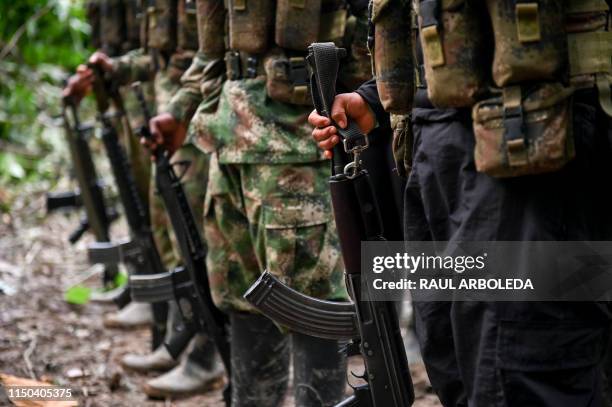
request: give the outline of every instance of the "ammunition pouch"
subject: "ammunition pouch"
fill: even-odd
[[[101,20],[100,11],[100,4],[99,0],[89,0],[86,4],[86,17],[89,24],[90,24],[91,30],[90,39],[91,37],[91,44],[93,48],[97,49],[101,47],[101,35],[100,18]]]
[[[147,8],[146,7],[147,21],[147,46],[161,52],[171,53],[176,49],[177,43],[177,0],[146,0]]]
[[[563,3],[555,0],[527,0],[509,1],[487,0],[488,7],[495,38],[495,52],[493,60],[493,78],[498,88],[530,81],[563,81],[567,66],[567,46],[564,23],[565,19]]]
[[[214,57],[218,57],[222,56],[225,50],[224,36],[219,34],[225,30],[225,18],[226,14],[223,0],[196,0],[199,43],[199,49],[208,56]]]
[[[545,83],[537,86],[524,95],[520,86],[504,87],[502,96],[480,102],[473,107],[474,132],[476,141],[475,156],[476,167],[478,171],[497,177],[512,177],[556,171],[561,168],[575,156],[574,143],[572,132],[571,97],[573,89],[564,87],[558,83]]]
[[[228,0],[229,22],[229,48],[234,50],[251,54],[262,54],[268,50],[275,13],[275,0]]]
[[[610,90],[612,79],[612,34],[608,29],[609,8],[604,0],[590,0],[588,1],[570,1],[567,6],[566,28],[568,36],[569,71],[571,84],[575,89],[597,87],[601,106],[608,116],[612,117],[612,96]]]
[[[370,52],[373,60],[373,65],[379,96],[385,110],[392,113],[408,114],[412,107],[414,89],[411,35],[407,34],[411,32],[410,3],[406,0],[373,0],[370,7],[370,16],[373,32]]]
[[[126,37],[125,14],[124,4],[122,0],[106,0],[100,2],[100,40],[102,49],[108,56],[116,56],[120,54]]]
[[[490,75],[487,69],[490,59],[487,52],[490,48],[487,42],[487,34],[484,23],[486,19],[480,13],[478,6],[471,1],[459,0],[421,0],[418,4],[418,22],[427,80],[428,97],[436,107],[471,107],[487,89]]]
[[[126,32],[126,37],[123,46],[123,51],[126,52],[140,47],[140,30],[142,15],[142,9],[140,6],[140,0],[125,0],[125,10]]]
[[[178,17],[177,40],[177,45],[179,50],[187,50],[194,51],[198,50],[197,12],[195,2],[195,0],[188,1],[184,0],[179,0],[178,5]]]
[[[266,78],[266,90],[269,97],[273,100],[280,102],[298,105],[312,105],[312,101],[308,87],[309,77],[307,69],[305,57],[301,56],[288,57],[281,49],[276,49],[265,57],[264,63]]]
[[[275,41],[278,46],[285,48],[300,51],[304,51],[312,43],[317,41],[319,32],[322,0],[277,0],[275,24]]]

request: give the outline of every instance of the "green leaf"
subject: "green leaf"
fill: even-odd
[[[128,282],[128,277],[126,273],[124,272],[120,272],[115,276],[114,280],[115,286],[118,287],[125,286]]]
[[[76,285],[69,288],[64,294],[64,300],[71,304],[80,305],[84,305],[88,303],[90,298],[91,292],[91,288],[80,285]]]

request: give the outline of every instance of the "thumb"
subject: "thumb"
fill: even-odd
[[[345,128],[347,125],[347,121],[345,101],[342,96],[337,96],[334,100],[331,111],[331,116],[333,120],[337,123],[340,128]]]

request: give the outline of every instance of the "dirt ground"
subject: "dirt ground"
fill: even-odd
[[[44,195],[36,191],[26,191],[13,203],[11,215],[4,215],[0,220],[0,373],[35,379],[73,388],[78,395],[82,406],[222,406],[220,391],[180,400],[151,401],[139,389],[148,377],[123,371],[118,364],[119,357],[128,352],[146,352],[148,345],[148,331],[123,331],[102,329],[102,315],[113,310],[114,306],[89,303],[84,306],[73,306],[63,301],[63,291],[77,281],[86,280],[90,285],[99,282],[99,269],[88,266],[85,257],[86,237],[75,246],[68,244],[67,237],[79,222],[79,215],[62,213],[45,216]],[[417,397],[416,407],[441,406],[431,391],[422,363],[412,365]],[[119,222],[112,231],[114,237],[125,236],[125,226]],[[351,360],[351,369],[361,372],[360,360]],[[0,406],[11,405],[0,388]],[[284,406],[293,406],[292,400],[288,397]]]

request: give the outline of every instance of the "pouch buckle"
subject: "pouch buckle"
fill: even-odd
[[[527,155],[527,141],[525,133],[524,113],[522,103],[522,94],[520,86],[514,86],[503,89],[503,111],[504,137],[507,147],[508,159],[510,166],[521,166],[528,164]]]
[[[257,71],[259,60],[256,56],[250,56],[247,58],[247,62],[246,77],[249,78],[253,78],[257,77]]]
[[[242,74],[240,55],[238,51],[229,51],[226,53],[225,60],[226,64],[227,76],[229,80],[237,80],[241,78]]]

